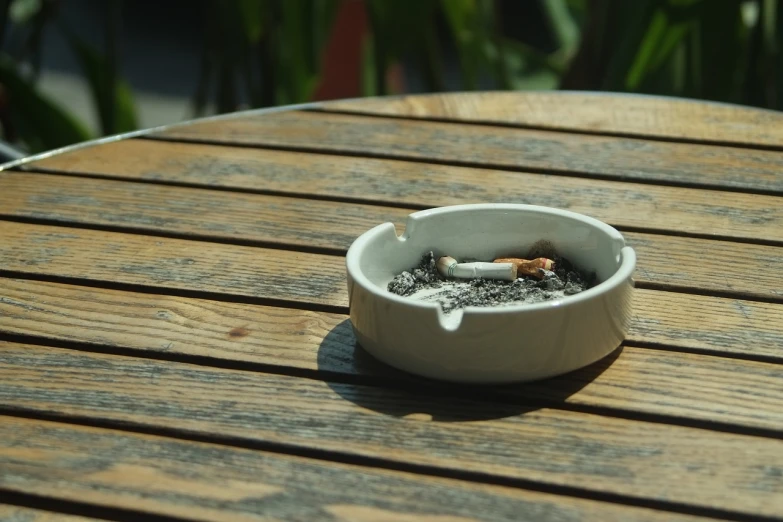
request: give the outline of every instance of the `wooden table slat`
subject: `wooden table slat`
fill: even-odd
[[[73,344],[82,349],[115,351],[121,349],[138,351],[138,355],[171,358],[197,358],[202,364],[229,365],[291,373],[291,369],[321,372],[321,378],[361,377],[362,382],[391,386],[429,386],[428,381],[413,380],[380,364],[357,347],[347,315],[260,306],[249,309],[246,305],[36,282],[5,280],[5,297],[0,297],[0,332],[13,335],[29,335]],[[779,394],[782,365],[625,346],[619,358],[612,356],[590,367],[553,380],[492,390],[512,401],[554,403],[626,410],[631,403],[633,411],[697,421],[710,421],[745,428],[778,431],[783,435],[783,396]],[[637,317],[627,342],[657,338],[689,347],[757,357],[765,354],[783,363],[783,311],[765,316],[759,308],[771,305],[723,300],[727,309],[741,305],[755,318],[743,339],[736,326],[724,317],[710,318],[708,310],[716,305],[706,297],[670,294],[664,303],[658,303],[659,292],[638,291],[637,314],[643,318],[647,309],[660,310],[644,319]],[[690,322],[680,319],[690,309],[696,320]]]
[[[501,167],[621,180],[635,180],[671,184],[718,187],[779,194],[783,193],[783,179],[778,175],[783,167],[783,152],[648,141],[637,139],[582,135],[521,129],[496,128],[311,112],[295,112],[291,111],[259,116],[239,116],[233,119],[198,122],[185,126],[176,126],[153,135],[165,139],[236,145],[265,146],[402,159],[410,159],[459,165]]]
[[[175,290],[260,299],[283,300],[317,306],[346,307],[347,301],[344,260],[335,256],[122,233],[21,223],[5,222],[0,227],[0,272],[69,279],[77,278],[112,284],[141,285],[166,291]],[[723,292],[737,298],[757,297],[778,300],[783,296],[778,270],[783,252],[780,248],[662,236],[628,234],[629,243],[635,248],[640,259],[635,278],[639,285]],[[729,268],[739,272],[729,274]]]
[[[229,245],[90,230],[3,222],[0,228],[0,270],[68,279],[73,278],[86,279],[111,284],[141,285],[162,290],[180,290],[265,299],[282,299],[290,302],[343,307],[347,305],[344,262],[340,257],[272,249]]]
[[[570,179],[563,183],[549,177],[518,174],[522,179],[509,180],[508,172],[488,171],[483,179],[466,181],[461,190],[455,177],[432,183],[430,190],[442,193],[427,200],[420,195],[411,201],[415,206],[405,209],[327,201],[167,186],[152,184],[78,178],[65,176],[10,172],[0,176],[0,214],[4,215],[72,222],[135,227],[141,230],[177,232],[224,238],[293,236],[299,243],[333,247],[336,241],[344,247],[359,235],[376,224],[391,220],[402,222],[407,214],[420,208],[477,202],[494,202],[540,204],[587,214],[619,227],[672,233],[715,236],[753,242],[771,242],[783,245],[783,197],[742,194],[671,187],[657,187],[592,180]],[[387,175],[383,184],[389,191],[382,197],[396,205],[404,203],[395,187],[407,184],[411,193],[418,184],[412,179],[397,179],[394,184]],[[494,196],[487,198],[486,191],[497,185]],[[345,190],[343,179],[335,179],[335,184]],[[545,190],[530,190],[540,184]],[[448,196],[458,191],[459,197]],[[266,186],[273,190],[274,182]]]
[[[410,211],[366,205],[347,205],[335,202],[154,185],[139,183],[72,178],[65,176],[37,175],[25,173],[7,173],[0,176],[0,216],[51,221],[66,224],[120,227],[144,232],[178,234],[217,241],[234,240],[326,249],[343,253],[354,239],[374,225],[393,220],[402,223]],[[39,183],[30,183],[30,176],[39,179]]]
[[[248,521],[265,520],[404,521],[427,520],[448,522],[493,521],[537,520],[541,522],[575,520],[585,516],[599,520],[696,521],[703,518],[522,490],[328,462],[217,445],[109,430],[19,419],[5,418],[0,423],[0,461],[5,473],[0,476],[0,487],[63,499],[80,498],[95,505],[209,521],[216,520]],[[0,505],[0,521],[4,512]]]
[[[657,97],[579,93],[508,93],[469,93],[331,102],[293,110],[256,111],[179,125],[136,139],[120,139],[37,158],[0,175],[0,406],[0,518],[49,519],[63,513],[124,520],[145,514],[186,519],[405,520],[669,520],[681,513],[735,520],[779,519],[783,514],[783,191],[783,113]],[[382,365],[358,348],[348,321],[344,253],[355,237],[381,222],[393,222],[401,232],[411,210],[478,202],[524,203],[571,209],[619,227],[638,256],[633,323],[622,348],[587,368],[538,383],[471,389],[416,378]]]
[[[457,93],[371,98],[347,101],[341,100],[325,103],[323,109],[355,113],[515,125],[593,133],[619,134],[680,140],[715,142],[751,146],[766,146],[783,148],[783,115],[779,112],[727,104],[700,102],[666,97],[561,91],[557,92],[509,92]]]
[[[179,363],[75,352],[61,349],[6,343],[0,345],[0,371],[14,376],[14,381],[0,380],[0,402],[31,411],[86,417],[180,431],[207,437],[232,437],[323,452],[333,451],[359,458],[380,459],[406,466],[415,465],[431,466],[447,472],[472,472],[555,486],[565,486],[597,494],[623,495],[643,501],[664,501],[696,507],[773,516],[783,511],[783,485],[778,474],[783,467],[783,441],[543,408],[539,409],[481,401],[241,371],[214,369]]]
[[[100,520],[95,518],[73,515],[67,515],[60,513],[56,513],[39,509],[0,504],[0,522],[94,522]]]
[[[314,350],[328,332],[346,319],[348,315],[268,306],[256,306],[183,297],[130,292],[27,280],[1,279],[4,294],[0,298],[0,330],[19,335],[26,334],[69,341],[166,350],[170,345],[179,351],[228,359],[251,360],[260,355],[287,365],[315,368],[315,361],[308,355],[302,360],[295,354]],[[634,318],[627,340],[631,343],[665,345],[675,348],[744,358],[783,362],[783,306],[773,304],[677,293],[668,293],[639,289],[634,298]],[[337,361],[329,361],[326,369],[345,371],[352,354],[346,353]],[[352,336],[341,341],[351,347]],[[235,335],[246,331],[252,335]]]

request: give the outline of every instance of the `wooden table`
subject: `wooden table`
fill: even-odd
[[[195,122],[34,158],[0,174],[0,520],[50,520],[62,514],[117,520],[167,520],[256,519],[381,521],[554,520],[767,520],[783,518],[783,118],[780,113],[662,98],[573,93],[487,93],[371,99],[247,113]],[[570,209],[604,220],[622,230],[639,255],[634,323],[625,345],[605,360],[569,375],[535,384],[473,389],[428,382],[401,374],[376,362],[356,347],[348,321],[343,255],[353,239],[368,228],[389,220],[401,225],[412,210],[471,202],[522,202]]]

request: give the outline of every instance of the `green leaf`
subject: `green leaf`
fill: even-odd
[[[473,36],[473,29],[470,22],[477,16],[477,9],[476,0],[441,0],[442,9],[451,27],[456,39],[463,42],[471,40]]]
[[[557,38],[560,47],[566,55],[571,55],[579,44],[580,34],[580,30],[570,12],[567,0],[543,0],[543,6],[549,22]]]
[[[303,0],[286,0],[281,3],[281,39],[279,65],[281,70],[285,97],[282,103],[299,103],[309,100],[317,83],[316,69],[317,63],[312,42],[311,20],[309,10],[311,2]]]
[[[741,4],[730,0],[709,1],[709,8],[705,9],[699,20],[700,29],[700,58],[701,66],[699,73],[702,79],[702,88],[698,95],[703,98],[724,101],[740,101],[741,80],[745,63],[744,54],[747,44],[745,37],[748,33],[744,28],[742,19]]]
[[[483,0],[441,0],[441,7],[449,26],[459,57],[464,88],[472,90],[477,88],[480,76],[483,72],[488,71],[494,74],[499,84],[509,86],[508,70],[505,68],[503,43],[495,27],[495,16],[494,3]]]
[[[322,53],[324,44],[329,36],[338,5],[335,0],[286,0],[279,3],[280,17],[276,33],[278,40],[275,68],[279,75],[277,94],[276,98],[278,103],[297,103],[309,101],[320,81],[322,66]]]
[[[133,93],[129,84],[126,81],[119,79],[116,85],[115,101],[116,109],[116,128],[115,132],[127,132],[138,128],[138,122],[136,116],[135,103]]]
[[[57,148],[90,139],[90,134],[75,118],[37,90],[34,85],[19,74],[10,58],[0,53],[0,83],[5,89],[10,100],[11,119],[22,140],[26,143],[31,152],[38,152]]]
[[[252,44],[258,43],[263,33],[266,24],[265,15],[267,11],[265,4],[265,0],[237,0],[236,6],[244,31],[246,41]]]
[[[321,54],[327,41],[331,34],[334,22],[340,3],[338,0],[314,0],[312,8],[311,19],[313,35],[313,44],[315,48],[314,52],[318,59],[320,70],[320,62]]]
[[[772,70],[771,91],[771,95],[774,101],[773,107],[779,110],[783,110],[783,0],[779,0],[770,17],[770,24],[776,32],[776,42],[774,46],[770,62]]]
[[[372,15],[373,31],[378,37],[383,38],[385,47],[389,48],[389,54],[391,58],[398,60],[405,57],[410,52],[424,52],[424,44],[433,31],[433,19],[438,0],[367,0],[367,6]]]
[[[366,78],[364,84],[366,88],[372,88],[372,95],[382,96],[387,94],[386,74],[391,58],[391,52],[386,45],[383,22],[379,18],[380,14],[377,11],[375,4],[369,1],[366,5],[367,13],[372,30],[367,40],[367,51],[372,53],[372,57],[366,57],[364,64],[372,68],[362,75]],[[371,81],[367,78],[372,75]]]
[[[653,17],[658,3],[656,0],[638,0],[631,2],[616,0],[610,3],[610,11],[608,15],[608,22],[603,35],[604,43],[602,47],[602,52],[607,54],[607,69],[602,84],[602,89],[618,91],[625,87],[627,74],[630,69]]]
[[[378,91],[377,80],[375,73],[376,68],[374,42],[371,34],[363,41],[362,52],[361,85],[361,90],[362,96],[376,96]]]
[[[515,78],[512,83],[513,90],[552,90],[557,88],[559,77],[558,75],[549,70],[539,70]]]
[[[671,24],[664,11],[658,11],[654,14],[625,80],[625,87],[630,90],[638,90],[646,78],[657,72],[670,57],[690,30],[690,24],[683,22]]]
[[[471,90],[477,89],[479,72],[481,65],[482,57],[485,53],[482,47],[487,40],[487,32],[480,15],[476,0],[441,0],[441,6],[452,33],[459,57],[464,88]]]
[[[565,65],[558,59],[558,55],[548,55],[528,45],[514,40],[506,39],[501,39],[507,51],[511,55],[516,55],[517,60],[528,63],[532,66],[549,70],[549,71],[558,75],[563,74]]]
[[[386,93],[385,78],[386,69],[389,65],[410,56],[414,58],[429,89],[435,89],[444,82],[441,68],[439,44],[434,32],[434,15],[439,0],[367,0],[366,4],[374,39],[376,74],[379,94]]]
[[[587,0],[566,0],[566,4],[571,11],[582,13],[587,10]]]
[[[85,75],[101,122],[102,130],[105,135],[126,132],[135,130],[138,126],[133,95],[129,85],[122,79],[113,75],[113,71],[106,56],[100,54],[87,44],[73,32],[62,26],[63,32]]]
[[[21,25],[28,22],[41,10],[42,4],[42,0],[13,0],[10,6],[9,15],[11,20],[14,24]]]
[[[578,50],[570,57],[566,57],[568,65],[561,81],[561,88],[587,90],[600,90],[619,91],[624,88],[626,77],[636,55],[654,12],[661,0],[590,0],[587,4],[585,20]]]
[[[374,41],[376,71],[375,72],[378,95],[386,94],[386,71],[388,66],[411,55],[416,61],[424,79],[431,90],[442,84],[443,80],[437,38],[434,37],[433,20],[438,0],[367,0],[366,4]]]
[[[504,67],[507,78],[501,78],[502,84],[507,88],[515,90],[551,90],[557,88],[562,71],[551,57],[526,45],[516,41],[505,39],[499,39],[499,59],[504,61]]]
[[[653,56],[668,30],[668,24],[665,14],[658,10],[654,15],[637,52],[636,56],[626,77],[625,87],[633,90],[637,89],[648,70],[653,59]]]

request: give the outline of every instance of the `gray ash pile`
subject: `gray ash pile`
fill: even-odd
[[[568,260],[550,252],[550,256],[554,263],[553,271],[541,269],[538,277],[522,276],[512,281],[479,278],[467,279],[458,279],[446,277],[439,272],[435,255],[430,251],[423,256],[419,265],[396,276],[388,285],[388,291],[398,295],[429,302],[438,302],[443,310],[447,312],[468,306],[501,306],[524,303],[534,303],[556,299],[582,292],[596,284],[595,274],[587,274],[577,268]],[[530,253],[536,254],[535,247]]]

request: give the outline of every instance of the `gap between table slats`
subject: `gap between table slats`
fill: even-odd
[[[119,509],[134,510],[136,519],[153,514],[197,520],[231,519],[239,522],[271,517],[287,520],[407,520],[434,514],[465,522],[473,520],[517,521],[520,515],[543,522],[585,517],[603,520],[693,520],[689,516],[499,486],[485,485],[395,471],[349,465],[226,446],[105,429],[7,417],[0,424],[0,463],[5,448],[20,454],[20,449],[40,457],[16,458],[4,477],[0,477],[0,486],[22,494],[33,494],[68,502],[78,499],[106,510],[106,514]],[[124,513],[111,513],[114,520],[128,520]],[[9,511],[0,506],[0,520]]]
[[[783,149],[783,115],[778,112],[728,104],[632,94],[557,91],[553,92],[518,92],[454,93],[367,98],[356,100],[337,100],[323,103],[317,110],[465,123],[482,123],[487,125],[516,126],[524,128],[674,141],[730,145],[745,147]]]
[[[485,120],[479,119],[457,119],[448,117],[432,116],[418,116],[399,114],[391,114],[361,110],[345,110],[341,108],[325,106],[297,109],[303,112],[307,112],[373,118],[373,117],[390,120],[422,121],[426,122],[459,125],[482,126],[492,128],[508,128],[535,131],[603,137],[608,138],[632,139],[689,145],[739,148],[744,149],[779,152],[783,152],[783,144],[768,144],[734,141],[730,139],[709,139],[693,137],[675,137],[658,134],[645,134],[641,132],[629,132],[605,130],[592,131],[585,128],[571,128],[532,124]]]
[[[172,294],[178,291],[197,297],[222,296],[223,300],[281,304],[285,306],[343,312],[347,304],[344,262],[340,257],[248,247],[216,244],[60,227],[11,223],[5,223],[0,229],[0,257],[3,273],[10,273],[29,279],[45,279],[111,288],[146,289],[150,292]],[[661,334],[655,323],[665,316],[669,325],[680,315],[682,324],[701,325],[707,316],[715,318],[709,324],[726,325],[728,329],[716,328],[726,333],[710,337],[698,326],[705,347],[716,348],[726,343],[726,335],[733,330],[734,338],[756,347],[767,356],[778,356],[780,317],[783,308],[780,304],[748,301],[737,295],[725,299],[709,298],[694,295],[652,292],[646,310],[637,312],[640,342],[659,342]],[[700,281],[709,282],[709,277],[730,284],[726,275],[719,271],[709,272],[711,267],[727,262],[747,266],[750,254],[736,251],[737,262],[733,262],[731,253],[722,252],[722,260],[708,262],[721,251],[696,245],[693,256],[705,256],[702,266],[707,274],[696,274]],[[662,256],[654,265],[655,257],[644,255],[637,278],[641,281],[655,281],[661,271],[682,269],[686,262]],[[680,340],[670,344],[680,345],[689,335],[688,330],[678,329]],[[771,334],[748,337],[746,332],[757,331]],[[732,287],[735,291],[743,281],[735,276]],[[634,244],[641,253],[649,251],[639,248],[639,241]],[[751,354],[755,351],[746,347],[743,352]],[[773,278],[776,272],[770,271],[767,276]]]
[[[744,313],[744,312],[743,311],[743,313]]]
[[[39,499],[33,504],[23,501],[32,507],[24,507],[16,505],[0,504],[0,521],[7,522],[95,522],[106,519],[104,518],[99,519],[82,515],[73,515],[60,512],[45,511],[48,499]],[[9,502],[9,494],[0,489],[0,501]],[[81,511],[79,508],[75,507],[71,510]],[[17,496],[14,500],[19,500]],[[119,520],[115,518],[111,520]]]
[[[552,183],[550,187],[531,198],[524,186],[533,185],[537,175],[529,175],[529,183],[509,182],[501,173],[490,171],[481,188],[468,189],[451,175],[446,179],[428,181],[428,193],[405,201],[400,200],[398,186],[423,188],[421,182],[400,176],[388,188],[398,194],[394,207],[384,207],[385,201],[372,201],[370,205],[347,204],[343,201],[312,199],[291,193],[286,196],[251,194],[185,187],[174,187],[144,180],[128,182],[26,172],[8,172],[0,177],[0,212],[4,216],[122,226],[134,226],[149,230],[191,227],[214,238],[241,238],[241,230],[280,225],[284,234],[293,222],[304,244],[332,239],[329,235],[341,233],[343,249],[362,231],[375,225],[367,219],[403,221],[408,213],[428,207],[423,201],[439,206],[477,201],[534,203],[589,214],[623,230],[764,244],[783,245],[783,198],[779,197],[705,191],[689,189],[579,180],[574,183]],[[344,175],[331,181],[343,191],[361,191],[362,187],[349,187]],[[330,220],[336,213],[345,216],[347,229]],[[273,181],[265,186],[280,194],[281,183]],[[307,230],[302,224],[322,225],[320,229]],[[258,184],[266,182],[267,174],[259,174]],[[396,208],[407,201],[409,208]],[[198,219],[198,228],[191,224]]]
[[[5,332],[48,336],[55,339],[101,343],[101,337],[85,337],[78,332],[96,331],[109,336],[104,340],[110,345],[128,343],[123,321],[132,319],[143,342],[162,348],[169,344],[194,343],[199,346],[199,339],[209,339],[210,345],[240,355],[244,349],[259,350],[257,335],[278,331],[272,326],[279,320],[289,327],[293,317],[309,323],[326,321],[333,326],[323,329],[296,328],[297,333],[319,340],[338,323],[346,320],[345,309],[338,313],[292,308],[284,308],[199,299],[165,294],[129,292],[104,288],[26,280],[3,279],[4,293],[0,306],[6,318],[0,318]],[[627,340],[634,345],[651,345],[660,349],[673,348],[693,353],[707,353],[762,362],[783,361],[779,347],[783,344],[783,311],[780,305],[638,289],[635,294],[634,317]],[[273,319],[265,321],[254,315],[262,311]],[[198,336],[182,335],[194,328],[198,331]],[[246,329],[256,321],[264,327]],[[161,334],[175,337],[156,340]],[[345,342],[350,346],[354,339],[350,336]],[[195,313],[195,321],[185,320]],[[244,330],[255,333],[248,338]],[[211,329],[202,328],[205,320]]]
[[[357,236],[379,223],[393,221],[401,229],[409,211],[395,208],[252,194],[223,193],[219,191],[67,177],[26,173],[6,173],[0,181],[0,217],[34,223],[47,223],[224,243],[300,250],[310,252],[342,255]],[[783,300],[783,289],[778,275],[783,268],[783,251],[772,247],[686,239],[662,235],[626,232],[630,244],[639,249],[641,284],[663,289],[672,288],[729,295],[739,293],[751,298]],[[764,239],[777,238],[783,229],[782,205],[762,200],[764,218],[756,218],[739,207],[728,213],[729,203],[715,206],[703,201],[704,210],[696,203],[688,202],[695,194],[681,195],[683,209],[664,195],[650,202],[648,211],[644,211],[645,204],[632,194],[620,194],[617,199],[633,201],[624,211],[601,217],[622,222],[635,206],[640,208],[642,214],[629,222],[638,224],[649,218],[651,223],[673,227],[696,215],[700,220],[691,229],[716,227],[725,222],[724,230],[734,229]],[[708,286],[699,279],[706,276],[713,280]],[[655,262],[654,271],[645,265],[653,258]],[[690,282],[688,274],[699,274]]]
[[[159,237],[131,233],[109,232],[69,226],[6,222],[0,229],[0,260],[4,274],[26,274],[67,279],[76,278],[108,281],[123,284],[268,298],[330,306],[347,306],[344,260],[338,257],[303,252]],[[636,249],[639,260],[635,278],[639,285],[659,289],[779,302],[783,296],[779,271],[783,250],[775,247],[647,234],[625,233],[629,244]],[[263,221],[256,223],[258,234],[252,239],[287,244],[287,240],[301,244],[304,238],[312,242],[329,241],[336,235],[334,246],[345,248],[354,234],[328,234],[329,219],[340,219],[339,214],[321,217],[323,234],[315,232],[318,217],[314,214],[313,219],[287,225],[279,221],[269,228]],[[371,214],[352,223],[351,212],[347,210],[343,226],[364,230],[364,223],[377,223],[378,213],[370,206]],[[202,222],[202,226],[209,226],[209,215]],[[394,217],[392,208],[387,216]]]
[[[17,411],[61,416],[65,419],[101,419],[118,426],[155,430],[163,434],[176,432],[186,437],[205,437],[230,444],[251,444],[264,449],[334,460],[362,461],[368,465],[482,481],[499,479],[519,486],[644,503],[665,501],[692,510],[715,510],[775,517],[783,506],[783,487],[777,474],[783,463],[783,441],[558,410],[474,401],[457,397],[422,395],[403,391],[202,367],[184,364],[3,343],[0,369],[14,375],[14,382],[0,381],[0,399]],[[435,421],[421,420],[424,414]]]
[[[466,124],[461,125],[313,112],[282,112],[268,115],[199,122],[149,135],[144,139],[160,139],[210,144],[237,145],[298,151],[405,160],[449,165],[531,170],[555,175],[627,180],[647,183],[724,189],[770,194],[783,194],[783,182],[777,174],[783,167],[783,152],[688,144],[668,143],[638,139],[602,137],[520,129],[495,128]]]
[[[22,174],[6,173],[0,180],[9,190],[3,206],[12,217],[45,220],[74,221],[129,231],[136,230],[186,237],[279,247],[289,244],[304,249],[341,254],[355,237],[380,222],[389,221],[402,222],[408,212],[393,208],[242,194],[226,194],[177,188],[81,180],[62,180],[46,175],[40,189],[31,189]],[[645,203],[645,191],[615,192],[615,202],[630,200],[635,203],[619,212],[601,210],[598,198],[590,208],[578,206],[582,188],[574,188],[571,196],[550,201],[533,200],[528,202],[574,208],[620,224],[641,225],[647,220],[669,230],[678,227],[693,231],[718,227],[725,222],[725,234],[761,236],[761,241],[777,237],[783,227],[776,226],[782,206],[775,203],[781,198],[761,198],[759,208],[753,211],[751,198],[742,209],[732,208],[730,200],[716,205],[697,196],[701,192],[670,188]],[[686,277],[686,270],[710,272],[714,283],[702,289],[727,295],[737,290],[735,278],[745,278],[749,283],[739,290],[754,298],[779,300],[783,294],[777,274],[783,261],[778,249],[696,241],[627,233],[630,240],[637,238],[637,248],[650,247],[650,255],[664,257],[667,252],[676,252],[676,260],[667,262],[671,267],[684,269],[668,273],[669,283],[680,289],[693,290]],[[277,169],[281,164],[232,167],[228,164],[210,169],[205,159],[215,150],[204,151],[195,160],[181,157],[183,152],[192,152],[202,148],[190,146],[172,155],[178,168],[174,172],[141,174],[145,180],[163,175],[176,180],[185,179],[207,185],[219,183],[232,188],[256,187],[267,183],[285,192],[303,183],[317,194],[354,193],[366,187],[373,192],[370,176],[358,174],[350,164],[340,164],[341,173],[330,179],[317,181],[314,165],[303,165],[303,179],[298,179],[292,165]],[[438,172],[439,177],[424,197],[432,197],[437,204],[464,203],[471,199],[437,199],[433,197],[448,187],[448,173]],[[393,192],[417,185],[412,178],[390,173],[386,178],[398,177],[390,185]],[[704,262],[701,253],[706,249],[715,251]],[[389,173],[397,172],[394,164],[383,162]],[[634,205],[644,212],[631,219]],[[688,225],[690,215],[699,217],[697,224]],[[57,187],[68,188],[69,194],[57,194]],[[223,169],[235,170],[223,180]],[[17,193],[25,195],[27,200],[10,196]],[[370,165],[373,172],[381,165]],[[750,219],[742,215],[747,209]],[[647,253],[640,252],[643,262]]]
[[[460,394],[460,388],[413,378],[382,365],[357,348],[347,315],[263,306],[249,306],[198,299],[149,295],[22,280],[4,280],[5,294],[0,300],[0,338],[72,349],[320,379],[331,379],[352,383],[409,388]],[[661,416],[682,423],[710,423],[723,430],[769,434],[783,427],[783,398],[778,395],[783,323],[752,304],[745,309],[757,318],[746,332],[725,316],[709,314],[733,308],[739,304],[702,298],[686,299],[677,294],[664,295],[662,302],[655,291],[638,291],[636,316],[623,351],[585,369],[543,382],[513,387],[485,388],[483,394],[491,400],[605,409],[604,414]],[[662,345],[654,350],[633,346],[641,338],[646,343],[656,340]],[[766,353],[770,362],[751,360]],[[680,316],[685,310],[693,311],[688,320]],[[705,352],[724,357],[706,357]]]

